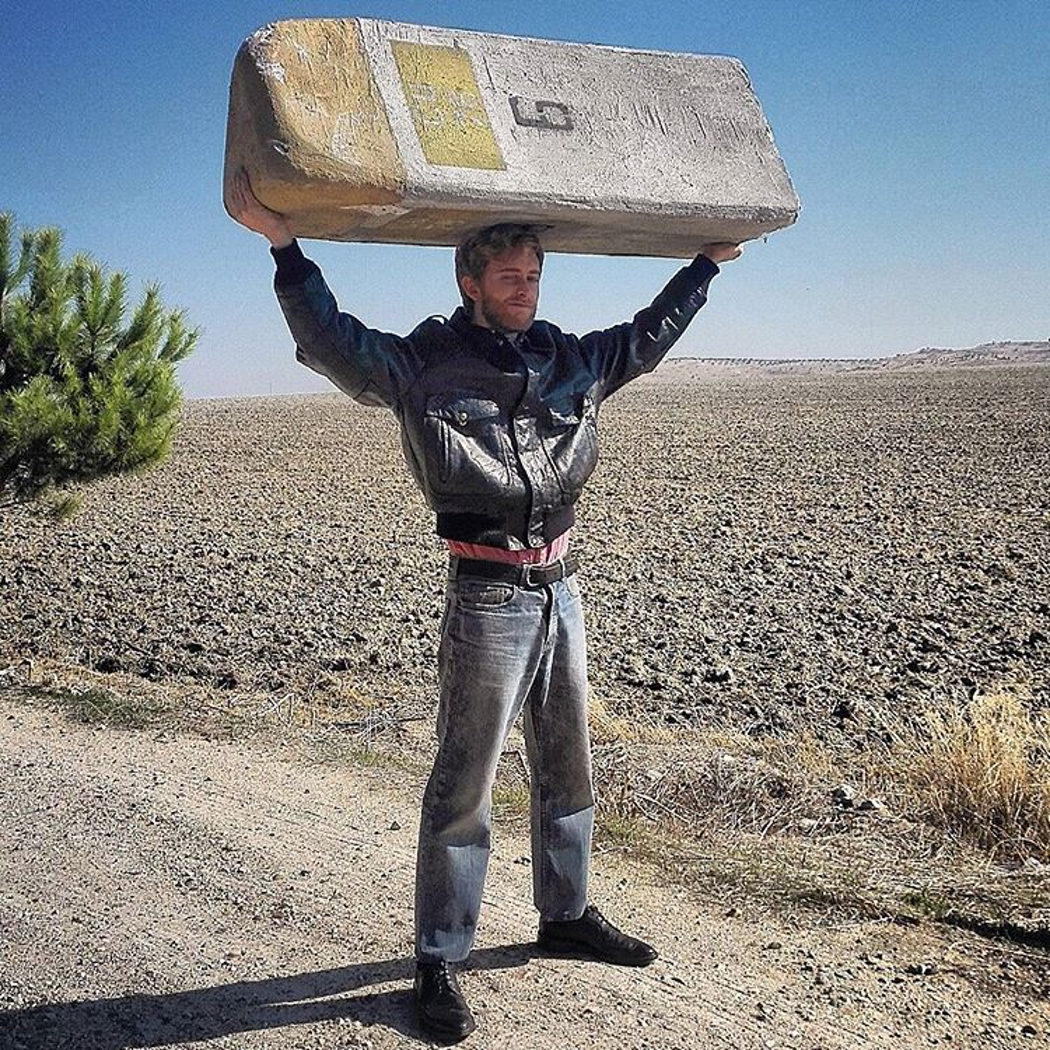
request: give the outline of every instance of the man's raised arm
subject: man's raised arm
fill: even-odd
[[[407,339],[367,327],[350,313],[341,312],[317,265],[303,255],[285,216],[264,206],[253,192],[247,172],[242,168],[233,179],[225,204],[230,217],[268,240],[277,266],[275,285],[277,297],[296,345],[297,360],[331,380],[338,388],[363,404],[393,408],[403,387],[408,384],[420,367],[419,355]]]
[[[708,285],[719,269],[718,264],[738,258],[742,252],[739,244],[726,242],[706,244],[690,264],[677,272],[648,306],[637,313],[632,321],[582,336],[579,341],[580,349],[593,375],[601,382],[605,396],[642,374],[653,369],[675,343],[696,313],[706,302]]]

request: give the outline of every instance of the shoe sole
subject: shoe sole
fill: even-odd
[[[448,1029],[428,1023],[420,1018],[420,1027],[426,1035],[436,1041],[449,1044],[459,1042],[465,1039],[476,1030],[476,1023],[472,1022],[466,1029]]]
[[[641,968],[649,965],[659,958],[658,954],[648,958],[637,959],[621,958],[613,958],[601,955],[594,950],[577,942],[550,940],[538,940],[536,943],[538,948],[546,953],[560,957],[599,962],[614,965],[636,967]]]

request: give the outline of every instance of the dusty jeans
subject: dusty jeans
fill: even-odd
[[[578,584],[574,576],[535,590],[450,574],[439,657],[440,691],[437,758],[424,795],[417,859],[416,904],[416,951],[419,958],[462,961],[473,943],[489,855],[491,795],[498,759],[511,726],[523,708],[526,744],[531,770],[531,822],[534,901],[544,919],[574,919],[586,906],[588,868],[594,809],[586,712],[587,679],[584,630]]]

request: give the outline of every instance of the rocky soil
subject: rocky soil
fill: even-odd
[[[1050,703],[1050,367],[1037,366],[739,378],[687,382],[649,381],[624,391],[604,407],[602,463],[582,503],[575,537],[588,609],[593,689],[607,710],[658,725],[724,726],[759,736],[808,728],[834,746],[863,747],[914,714],[960,702],[973,691],[1021,681],[1039,706]],[[62,525],[24,509],[0,511],[0,590],[3,600],[0,660],[44,659],[204,688],[212,697],[309,697],[338,706],[341,696],[365,694],[393,717],[417,717],[431,711],[445,556],[402,464],[393,419],[338,396],[190,402],[171,464],[147,476],[107,481],[88,490],[83,513]]]

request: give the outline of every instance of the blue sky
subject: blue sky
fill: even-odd
[[[711,301],[675,351],[700,356],[861,357],[997,339],[1050,339],[1050,5],[1034,2],[720,2],[499,2],[214,2],[165,3],[47,0],[5,15],[0,47],[0,210],[13,211],[22,226],[58,225],[68,245],[130,275],[133,290],[152,280],[203,329],[198,350],[181,371],[190,396],[232,395],[324,389],[324,382],[297,364],[271,290],[272,265],[264,242],[229,221],[220,203],[228,78],[238,44],[258,26],[283,18],[364,16],[557,39],[737,56],[747,67],[804,207],[797,225],[749,248],[716,279]],[[344,308],[376,327],[405,332],[426,314],[450,312],[456,303],[449,249],[307,243],[306,248],[322,265]],[[545,269],[541,313],[570,331],[612,324],[646,303],[677,266],[668,260],[551,256]]]

